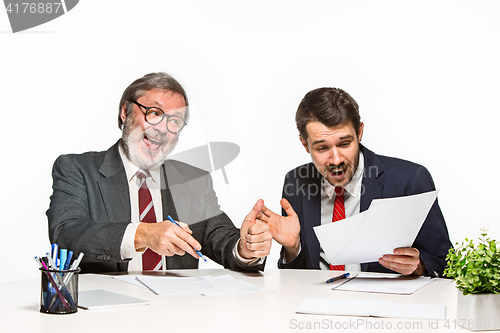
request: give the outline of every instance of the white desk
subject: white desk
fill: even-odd
[[[158,296],[145,289],[112,278],[108,275],[80,275],[79,290],[108,289],[151,300],[150,305],[98,310],[87,310],[79,309],[77,313],[66,315],[52,315],[40,313],[40,279],[29,280],[0,284],[0,332],[54,332],[58,330],[62,332],[162,332],[159,327],[165,327],[165,332],[310,332],[314,330],[307,327],[316,327],[319,332],[338,331],[371,331],[442,332],[469,331],[455,327],[457,290],[451,280],[438,279],[411,295],[374,294],[331,290],[331,285],[324,282],[333,275],[327,271],[299,270],[283,270],[269,269],[262,273],[248,274],[219,269],[208,270],[177,270],[168,272],[169,277],[175,274],[183,276],[202,276],[230,274],[234,277],[276,291],[271,293],[264,293],[240,295],[205,296]],[[306,297],[315,298],[356,299],[378,299],[388,301],[433,304],[445,304],[447,321],[440,321],[363,317],[349,317],[296,314],[295,309]]]

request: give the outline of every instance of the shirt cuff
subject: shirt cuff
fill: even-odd
[[[299,250],[296,257],[289,261],[287,263],[286,258],[286,256],[283,252],[282,262],[280,263],[285,264],[286,264],[294,260],[295,260],[295,258],[297,258],[301,251],[301,243],[299,243]]]
[[[235,245],[233,248],[233,254],[234,256],[239,262],[248,266],[256,266],[264,263],[265,258],[254,258],[248,259],[244,258],[239,254],[238,250],[238,246],[240,239],[235,243]]]
[[[120,249],[120,252],[122,260],[134,258],[137,254],[143,252],[137,252],[135,248],[135,236],[139,223],[129,223],[124,233]]]

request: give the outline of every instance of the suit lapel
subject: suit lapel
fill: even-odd
[[[184,183],[185,179],[170,163],[166,162],[162,167],[161,179],[162,189],[162,195],[163,217],[165,221],[170,214],[176,221],[188,221],[190,214],[189,209],[191,206],[191,197],[188,188]]]
[[[176,209],[168,183],[167,175],[164,163],[161,168],[161,195],[163,211],[163,220],[167,220],[169,214],[174,220],[178,221],[180,220]]]
[[[162,208],[163,206],[163,220],[167,220],[167,216],[170,215],[175,221],[188,221],[189,217],[189,207],[191,207],[191,197],[185,184],[185,178],[167,161],[162,165],[161,180]],[[176,256],[166,257],[167,268],[174,269],[185,267],[190,260],[188,255],[180,256],[174,255]]]
[[[128,182],[127,182],[125,170],[119,154],[118,147],[120,141],[119,141],[107,151],[102,165],[99,171],[103,177],[97,181],[105,207],[110,221],[118,221],[122,222],[131,221],[130,200]]]
[[[313,164],[312,163],[308,165],[309,169],[309,174],[313,176],[309,178],[305,178],[307,185],[306,183],[305,189],[306,195],[302,195],[303,219],[302,223],[303,223],[302,227],[304,231],[305,239],[303,242],[309,256],[309,264],[319,263],[317,267],[308,267],[311,268],[319,268],[320,252],[320,245],[316,235],[313,229],[315,227],[321,225],[321,176]],[[316,195],[312,195],[312,191],[316,192]]]
[[[367,178],[363,178],[362,186],[364,186],[365,192],[361,197],[360,206],[360,212],[366,211],[369,207],[373,199],[381,198],[383,189],[383,183],[379,181],[373,179]]]
[[[384,185],[383,181],[381,177],[383,173],[384,168],[375,154],[361,145],[360,146],[364,156],[364,173],[362,183],[362,193],[360,205],[360,213],[368,209],[373,199],[382,198],[383,191]]]

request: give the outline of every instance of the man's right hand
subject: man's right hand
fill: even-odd
[[[282,216],[275,213],[265,206],[263,206],[259,219],[267,223],[268,223],[273,239],[283,246],[285,250],[286,261],[288,262],[294,259],[298,255],[300,248],[300,223],[297,215],[288,201],[284,198],[279,202],[288,216]]]
[[[179,226],[169,221],[162,221],[164,222],[152,223],[140,223],[135,234],[135,247],[138,252],[148,248],[161,255],[171,256],[176,255],[182,256],[187,252],[198,260],[199,256],[194,249],[201,251],[201,246],[198,241],[191,236],[192,232],[186,223],[178,222]]]

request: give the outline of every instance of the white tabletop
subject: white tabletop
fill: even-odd
[[[66,315],[53,315],[40,313],[40,280],[27,280],[0,284],[0,324],[2,332],[54,332],[58,330],[66,332],[126,332],[157,331],[159,327],[165,327],[170,332],[273,332],[299,331],[310,332],[314,327],[319,331],[377,331],[444,332],[467,331],[455,326],[457,290],[451,280],[438,279],[410,295],[381,294],[332,290],[330,284],[325,284],[326,280],[336,274],[328,271],[308,270],[283,270],[269,269],[264,272],[247,274],[220,269],[168,271],[167,276],[214,276],[229,274],[234,277],[274,291],[270,293],[262,293],[238,295],[188,296],[175,296],[155,295],[148,290],[112,278],[108,275],[80,274],[79,291],[105,288],[150,300],[150,305],[96,310],[87,310],[79,309],[77,313]],[[305,298],[349,299],[367,300],[372,299],[406,303],[441,304],[446,305],[446,320],[426,320],[296,314],[295,310]]]

